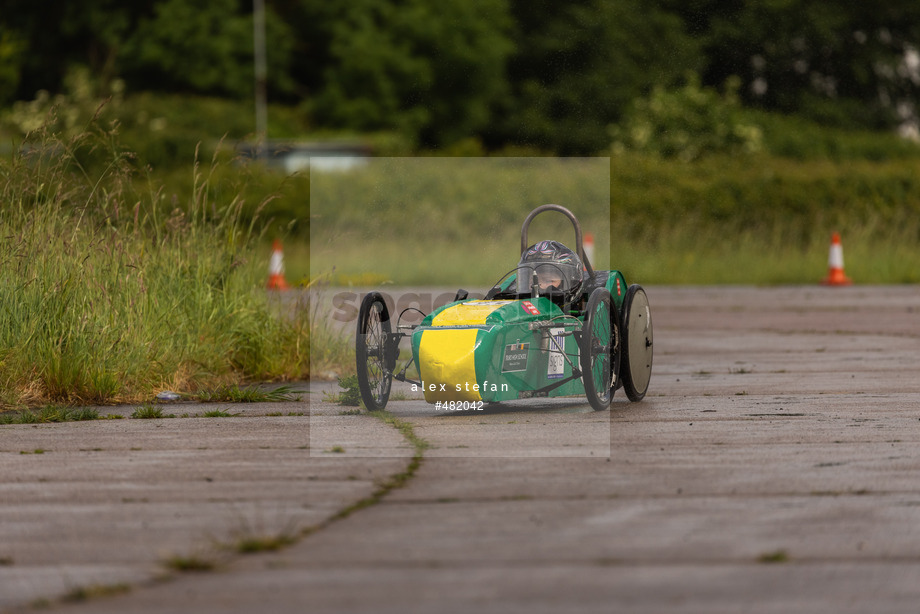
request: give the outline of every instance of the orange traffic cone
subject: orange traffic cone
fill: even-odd
[[[586,233],[583,242],[583,246],[584,254],[589,262],[593,268],[595,266],[594,257],[594,241],[592,233]]]
[[[842,246],[839,233],[834,232],[832,236],[832,240],[829,253],[828,266],[828,276],[822,280],[821,284],[833,286],[849,285],[853,282],[844,274],[844,263]]]
[[[273,243],[273,249],[269,266],[269,279],[267,285],[267,289],[280,290],[287,290],[289,287],[284,277],[283,256],[281,241],[276,239]]]

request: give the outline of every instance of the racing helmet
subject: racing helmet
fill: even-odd
[[[517,274],[519,288],[525,288],[530,286],[534,274],[536,274],[541,292],[552,293],[560,292],[570,296],[580,292],[585,276],[585,270],[582,261],[575,252],[559,242],[546,240],[532,245],[524,252],[519,263]]]

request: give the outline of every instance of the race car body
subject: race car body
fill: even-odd
[[[549,297],[522,300],[472,300],[451,303],[430,313],[412,333],[412,350],[426,401],[474,401],[497,402],[534,396],[561,396],[584,395],[584,386],[578,377],[580,354],[576,333],[581,331],[582,323],[578,318],[567,314]],[[610,289],[620,288],[620,304],[624,283],[619,272],[612,272]]]

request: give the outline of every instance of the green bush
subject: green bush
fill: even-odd
[[[614,140],[612,148],[615,154],[626,150],[657,154],[667,158],[677,158],[687,162],[709,153],[757,152],[762,148],[762,134],[760,128],[744,119],[737,96],[740,81],[736,78],[728,81],[724,96],[709,88],[701,88],[698,76],[691,74],[682,88],[671,90],[656,86],[648,97],[635,100],[618,125],[610,128]]]
[[[920,144],[900,137],[891,132],[831,129],[799,117],[745,110],[745,117],[762,128],[764,149],[775,156],[800,160],[815,160],[824,159],[836,161],[861,160],[880,162],[920,157]]]

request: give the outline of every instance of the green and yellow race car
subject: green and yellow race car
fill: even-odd
[[[641,401],[650,383],[653,351],[652,323],[647,293],[637,283],[628,287],[620,271],[595,271],[585,255],[580,224],[572,212],[560,205],[548,204],[535,208],[525,219],[521,233],[521,257],[519,263],[491,288],[483,299],[470,300],[468,293],[460,289],[452,302],[432,311],[418,325],[392,325],[386,301],[379,292],[369,292],[359,308],[356,342],[357,375],[363,402],[370,411],[386,407],[393,379],[408,382],[424,394],[425,400],[447,410],[482,409],[485,404],[525,398],[585,395],[595,411],[607,409],[616,390],[622,386],[630,401]],[[542,241],[528,245],[528,229],[535,216],[548,210],[563,213],[574,225],[576,249],[572,250],[557,241]],[[400,369],[397,365],[402,338],[410,337],[412,356]],[[414,363],[418,379],[406,377]]]

